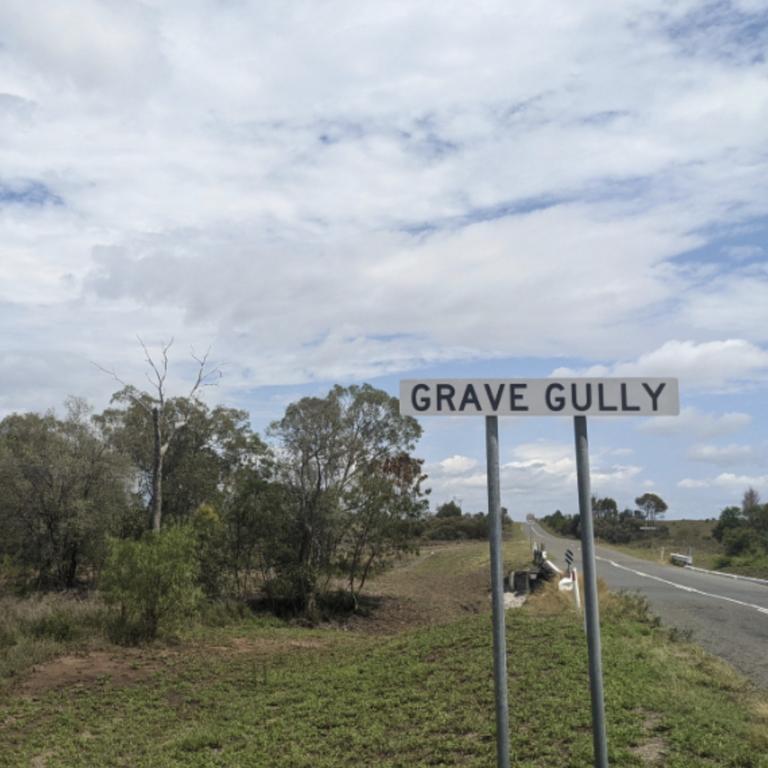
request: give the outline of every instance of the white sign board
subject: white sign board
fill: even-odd
[[[416,416],[470,416],[474,415],[499,416],[670,416],[679,414],[678,380],[673,378],[559,378],[537,379],[445,379],[405,380],[400,382],[400,414]]]

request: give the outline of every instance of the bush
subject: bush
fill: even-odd
[[[192,527],[195,537],[195,547],[198,566],[198,582],[206,597],[210,599],[217,599],[228,593],[227,576],[229,572],[226,547],[226,530],[217,511],[212,505],[204,504],[198,508],[192,519]]]
[[[197,585],[198,571],[195,533],[187,527],[178,526],[156,533],[146,533],[140,541],[111,539],[109,546],[109,554],[100,584],[104,599],[110,609],[107,628],[111,639],[116,642],[131,643],[154,639],[161,630],[170,631],[177,627],[184,617],[193,613],[198,607],[201,595]]]
[[[755,543],[755,532],[748,528],[731,528],[726,531],[722,538],[722,542],[727,555],[740,555],[750,551]]]
[[[473,539],[486,539],[488,535],[488,520],[486,515],[480,513],[475,515],[466,514],[460,517],[453,516],[435,517],[426,520],[422,534],[425,539],[436,541],[462,540]]]
[[[78,622],[78,618],[70,612],[59,609],[46,616],[42,616],[30,623],[29,628],[29,634],[33,637],[39,639],[47,638],[59,642],[65,642],[77,639],[83,635],[84,629],[83,625]]]

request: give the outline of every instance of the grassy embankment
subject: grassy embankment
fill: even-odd
[[[723,547],[711,534],[716,522],[711,520],[671,520],[658,523],[668,531],[667,535],[657,536],[645,531],[645,538],[627,545],[617,545],[605,542],[605,546],[645,559],[668,563],[671,552],[687,554],[691,549],[695,566],[711,569],[717,566],[719,558],[724,555]]]
[[[627,544],[617,544],[597,539],[598,544],[639,558],[662,563],[670,563],[670,553],[675,552],[685,554],[692,552],[695,566],[703,568],[756,577],[768,578],[768,555],[726,556],[723,546],[712,535],[712,531],[717,522],[713,520],[672,520],[659,523],[668,533],[664,535],[655,535],[650,532],[644,532],[643,538]],[[548,527],[540,522],[543,527]]]
[[[491,641],[487,587],[487,545],[474,543],[425,548],[418,558],[381,576],[371,586],[369,618],[359,618],[344,627],[306,628],[257,616],[219,628],[194,627],[173,645],[158,644],[142,649],[109,648],[83,657],[71,656],[40,666],[3,691],[0,703],[0,765],[60,768],[207,766],[332,767],[355,766],[495,766]],[[768,700],[725,666],[653,625],[638,600],[603,596],[605,682],[612,766],[625,766],[768,766]],[[508,614],[509,672],[513,766],[591,766],[591,740],[585,644],[581,621],[554,592]],[[527,542],[508,543],[507,559],[522,562],[527,554]]]

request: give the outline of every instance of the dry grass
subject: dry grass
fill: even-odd
[[[69,594],[47,594],[21,598],[7,596],[0,598],[0,687],[30,667],[76,649],[92,646],[100,636],[102,604],[93,597],[85,599]]]

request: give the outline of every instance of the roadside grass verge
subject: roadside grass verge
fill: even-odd
[[[102,604],[93,597],[84,599],[76,595],[62,593],[35,595],[23,598],[8,596],[0,597],[0,691],[31,666],[74,650],[85,650],[101,643]]]
[[[385,637],[327,628],[304,629],[271,619],[250,618],[223,628],[195,628],[195,635],[173,653],[144,652],[153,658],[149,671],[134,683],[122,684],[109,675],[81,685],[5,697],[0,706],[0,766],[38,765],[53,768],[209,766],[283,768],[474,766],[486,768],[495,764],[494,717],[490,615],[486,612]],[[610,596],[603,603],[603,652],[611,764],[617,768],[654,765],[670,768],[768,767],[768,700],[725,665],[695,647],[671,640],[669,632],[656,626],[641,598]],[[512,763],[516,768],[587,767],[593,764],[585,639],[580,618],[559,595],[550,592],[507,615]],[[134,655],[131,664],[145,663]]]

